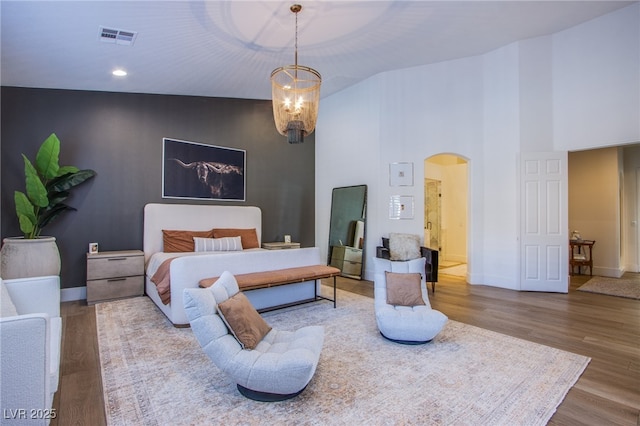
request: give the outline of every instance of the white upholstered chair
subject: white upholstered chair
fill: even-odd
[[[421,258],[407,261],[393,261],[377,258],[372,258],[375,267],[374,284],[374,298],[376,321],[381,334],[386,338],[399,343],[410,344],[421,344],[431,341],[442,329],[448,319],[446,315],[431,308],[424,278],[425,259]],[[421,277],[420,290],[424,305],[406,306],[394,305],[387,303],[387,283],[385,271],[403,274],[419,273]]]
[[[253,349],[244,349],[225,323],[217,306],[239,293],[238,285],[233,275],[226,271],[210,288],[188,288],[184,290],[184,305],[186,314],[194,334],[205,352],[214,364],[234,380],[240,393],[248,398],[261,401],[278,401],[294,397],[303,391],[315,373],[324,339],[324,328],[320,326],[307,326],[294,331],[280,331],[272,328]]]
[[[59,377],[62,324],[60,313],[60,282],[58,276],[43,276],[39,277],[4,280],[0,279],[0,405],[4,411],[4,418],[9,424],[13,424],[11,416],[15,416],[15,424],[48,424],[50,419],[56,415],[51,410],[54,395],[58,388]]]

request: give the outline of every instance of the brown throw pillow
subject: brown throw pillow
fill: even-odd
[[[269,332],[271,328],[264,320],[251,304],[247,298],[242,292],[238,292],[234,296],[217,305],[219,312],[223,320],[243,349],[254,349],[258,344]]]
[[[213,228],[213,238],[217,238],[232,237],[240,236],[243,249],[259,248],[260,246],[258,241],[257,232],[255,228],[246,229],[236,228]]]
[[[388,304],[399,306],[412,306],[425,305],[422,295],[421,286],[421,273],[394,273],[385,271],[386,278],[387,300]]]
[[[171,252],[194,252],[195,249],[193,237],[212,238],[212,230],[202,231],[171,230],[162,230],[163,234],[163,251],[168,253]]]

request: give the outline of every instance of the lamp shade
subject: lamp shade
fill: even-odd
[[[288,138],[289,143],[300,143],[304,141],[304,137],[314,131],[317,118],[320,96],[321,76],[317,71],[309,67],[294,65],[288,65],[274,70],[271,75],[272,91],[272,101],[275,125],[279,133]]]

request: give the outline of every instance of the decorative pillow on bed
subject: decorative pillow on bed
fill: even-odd
[[[231,332],[241,345],[243,349],[254,349],[258,344],[269,332],[271,328],[264,320],[251,304],[243,292],[238,292],[228,299],[218,304],[218,310],[223,320]]]
[[[195,249],[195,252],[220,251],[240,251],[244,249],[241,243],[241,236],[235,237],[213,238],[207,238],[193,237]]]
[[[162,230],[163,234],[163,252],[194,252],[195,249],[193,237],[212,238],[213,236],[212,230],[204,231],[171,230]]]
[[[391,233],[389,239],[390,260],[395,261],[402,261],[416,259],[421,257],[419,236],[412,234]]]
[[[411,306],[426,305],[422,297],[421,282],[421,273],[396,273],[385,271],[386,286],[387,294],[387,303],[391,305],[402,306]]]
[[[260,247],[257,235],[257,232],[255,228],[246,229],[236,228],[213,228],[213,238],[233,237],[240,236],[241,238],[242,247],[245,249],[258,248]]]

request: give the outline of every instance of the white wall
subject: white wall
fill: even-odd
[[[520,111],[520,150],[526,152],[553,151],[553,122],[552,43],[552,36],[545,36],[522,41],[519,45],[519,68],[520,78],[519,85],[520,101],[519,105]]]
[[[576,150],[616,145],[640,141],[640,3],[630,6],[554,35],[553,40],[554,145],[556,150]]]
[[[453,153],[478,163],[477,171],[482,171],[482,58],[474,57],[379,75],[356,86],[322,100],[316,135],[317,181],[316,243],[322,247],[328,233],[330,191],[333,187],[366,183],[369,187],[366,249],[368,258],[375,255],[375,247],[380,244],[381,237],[393,232],[404,232],[422,235],[424,225],[423,160],[437,153]],[[413,220],[394,220],[388,218],[388,204],[390,195],[409,195],[414,197],[415,213]],[[412,162],[414,166],[414,185],[409,187],[389,187],[389,164],[393,162]],[[373,274],[370,261],[365,267],[365,277],[372,280]],[[482,195],[477,195],[476,206],[482,206]],[[347,158],[341,154],[346,146],[351,154]],[[328,167],[339,173],[323,173]],[[483,178],[479,176],[470,182],[480,182]],[[478,186],[474,194],[479,194],[483,189]],[[479,213],[474,220],[481,220],[483,214]],[[334,165],[335,161],[343,166],[337,169]],[[482,223],[478,222],[476,229],[482,229]]]
[[[517,193],[518,189],[517,170],[520,135],[519,108],[519,51],[518,44],[512,44],[484,56],[484,109],[483,113],[484,129],[482,162],[484,166],[483,179],[483,205],[484,213],[482,250],[485,254],[483,265],[483,274],[474,278],[472,269],[471,283],[484,283],[501,287],[515,289],[519,288],[518,202]],[[470,262],[474,263],[475,251],[470,253]]]
[[[469,282],[517,289],[519,273],[518,154],[524,150],[565,150],[617,144],[621,141],[640,140],[640,69],[639,4],[634,5],[558,34],[515,43],[484,55],[380,74],[356,86],[322,99],[316,137],[316,242],[321,248],[328,237],[330,190],[336,186],[369,184],[366,255],[373,256],[381,237],[391,232],[410,232],[423,236],[423,160],[435,154],[452,152],[469,160]],[[388,220],[388,198],[393,194],[414,196],[416,216],[413,220]],[[388,183],[388,163],[414,162],[414,187],[390,187]],[[370,263],[366,265],[365,278],[372,279]],[[605,106],[592,107],[600,102]]]
[[[378,84],[376,77],[351,88],[348,97],[334,96],[322,100],[316,130],[316,234],[315,239],[324,259],[328,257],[329,224],[332,193],[332,188],[365,184],[368,188],[368,203],[365,233],[365,256],[375,255],[375,247],[380,236],[372,236],[372,224],[377,222],[378,214],[387,214],[372,207],[380,204],[377,188],[379,184],[379,175],[385,172],[378,169],[379,159],[379,97],[373,88]]]

